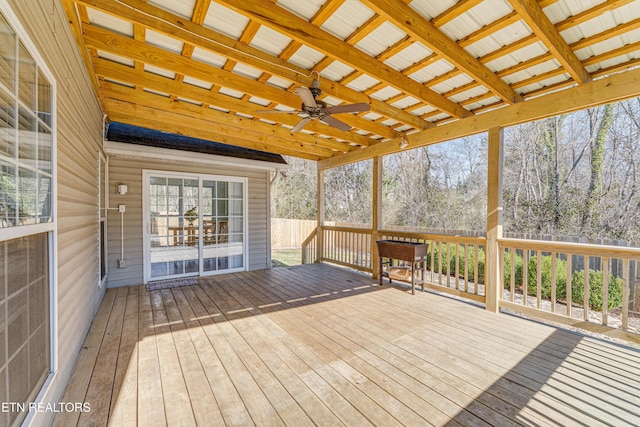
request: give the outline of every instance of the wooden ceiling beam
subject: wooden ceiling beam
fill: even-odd
[[[299,121],[298,116],[291,114],[262,114],[257,111],[266,109],[263,106],[199,87],[174,80],[148,72],[139,72],[127,66],[120,64],[115,64],[103,59],[97,59],[95,63],[95,70],[97,74],[106,78],[117,81],[125,81],[151,90],[176,96],[180,95],[185,98],[237,112],[293,126]],[[365,147],[371,143],[371,139],[351,132],[345,132],[313,120],[305,126],[306,130],[337,139],[341,139]],[[332,139],[328,139],[323,143],[329,148],[348,152],[349,148],[347,144]]]
[[[412,8],[398,0],[361,0],[380,15],[385,17],[397,26],[460,69],[505,101],[511,103],[521,102],[523,98],[510,88],[508,84],[499,78],[490,70],[474,57],[458,45]]]
[[[409,143],[408,149],[434,144],[483,132],[495,127],[505,127],[618,101],[640,96],[640,68],[622,73],[612,75],[564,90],[552,93],[492,111],[470,117],[405,136]],[[399,139],[387,141],[345,154],[320,161],[318,165],[320,169],[325,169],[356,162],[379,156],[386,155],[402,151],[399,147]]]
[[[270,74],[284,78],[301,85],[310,86],[313,79],[308,70],[258,49],[182,18],[140,0],[79,0],[78,2],[101,10],[132,22],[138,22],[159,32],[170,36],[189,44],[195,44],[217,54],[246,64]],[[338,83],[321,78],[320,83],[323,92],[350,103],[369,103],[373,111],[407,124],[417,129],[429,128],[430,124],[411,114],[374,99]]]
[[[266,0],[215,0],[252,19],[257,20],[266,25],[321,52],[326,55],[337,59],[376,78],[417,98],[422,99],[456,117],[465,117],[471,115],[468,111],[446,98],[381,62],[374,60],[363,52],[283,8],[275,7]]]
[[[124,86],[113,84],[105,84],[104,91],[106,100],[118,100],[137,105],[180,114],[188,117],[200,119],[220,125],[224,125],[229,128],[227,134],[237,133],[243,135],[250,132],[280,139],[281,144],[287,143],[297,149],[301,147],[307,152],[321,156],[332,155],[335,150],[322,145],[322,138],[304,133],[290,134],[289,130],[279,125],[275,126],[264,122],[254,121],[249,118],[229,114],[209,108],[204,108],[188,102],[177,100],[146,92],[137,92]],[[343,148],[340,152],[345,152]]]
[[[202,139],[208,141],[213,141],[229,145],[288,156],[299,157],[304,159],[317,161],[324,158],[301,151],[288,149],[283,147],[279,147],[260,141],[247,140],[235,135],[222,135],[211,130],[207,127],[194,128],[190,126],[200,126],[202,123],[195,122],[187,123],[180,122],[181,118],[179,114],[172,114],[163,120],[150,116],[146,116],[143,110],[132,110],[133,106],[124,102],[114,103],[112,107],[117,108],[124,105],[129,111],[118,114],[116,118],[118,122],[130,125],[167,132],[188,137]]]
[[[460,0],[455,4],[448,9],[441,13],[429,21],[438,28],[450,22],[461,15],[465,13],[482,2],[482,0]]]
[[[193,137],[202,138],[199,134],[204,131],[209,135],[204,139],[269,152],[278,152],[281,148],[293,153],[305,153],[318,158],[328,158],[334,154],[331,150],[315,147],[289,140],[285,140],[276,136],[258,133],[244,129],[232,127],[227,123],[221,123],[205,118],[195,116],[183,108],[188,105],[178,105],[172,109],[150,107],[139,104],[134,100],[129,102],[111,98],[106,98],[108,104],[113,111],[118,111],[113,116],[116,122],[125,122],[127,116],[138,118],[138,122],[145,120],[166,123],[161,130]],[[186,134],[184,127],[194,128]],[[166,98],[167,103],[180,103]],[[228,139],[233,138],[233,143]],[[182,129],[182,131],[174,130],[175,129]]]
[[[635,0],[608,0],[573,16],[571,16],[562,21],[555,24],[556,29],[560,32],[595,18],[604,13],[608,12],[625,5],[633,2]]]
[[[576,82],[581,84],[591,80],[589,73],[549,19],[537,2],[528,0],[508,0],[514,9],[563,66]]]
[[[182,73],[195,78],[245,93],[258,94],[262,97],[296,109],[300,108],[301,102],[298,96],[286,91],[228,71],[149,45],[93,26],[85,26],[84,30],[86,43],[90,46],[135,60],[140,60],[152,65]],[[395,137],[398,133],[387,127],[375,124],[358,116],[350,114],[342,114],[339,119],[352,126],[388,138]]]
[[[70,25],[72,33],[77,45],[83,62],[87,71],[90,80],[93,87],[102,111],[106,111],[105,101],[100,90],[100,83],[96,75],[93,70],[93,64],[84,40],[82,32],[82,28],[79,16],[76,8],[76,4],[71,0],[62,0],[62,5]]]

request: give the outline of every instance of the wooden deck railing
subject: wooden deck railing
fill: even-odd
[[[630,312],[630,276],[635,280],[635,265],[640,259],[640,249],[624,247],[534,240],[500,239],[499,244],[501,257],[500,266],[502,281],[500,307],[522,313],[622,338],[637,341],[640,331],[638,313]]]
[[[473,237],[383,230],[379,232],[380,239],[385,239],[423,243],[428,243],[428,247],[425,277],[425,287],[446,293],[481,302],[485,302],[484,275],[484,248],[487,240],[483,237]]]
[[[429,244],[425,276],[425,286],[432,289],[481,302],[485,302],[484,275],[484,249],[486,242],[485,237],[471,237],[383,230],[378,233],[378,239],[385,239],[425,243]],[[377,260],[371,259],[375,243],[372,237],[372,230],[363,228],[330,226],[322,226],[322,236],[321,261],[332,263],[372,273]],[[315,230],[305,241],[302,246],[302,259],[304,264],[316,262],[317,233]]]
[[[317,259],[317,226],[302,243],[301,246],[301,256],[302,264],[308,264],[315,263]]]
[[[323,244],[321,260],[328,262],[353,268],[361,271],[372,272],[371,254],[372,242],[372,229],[329,226],[322,226],[323,240]]]

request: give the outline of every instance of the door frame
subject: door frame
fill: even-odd
[[[151,278],[151,232],[149,190],[151,177],[155,176],[168,178],[191,179],[198,181],[198,224],[199,228],[198,247],[199,271],[195,273],[187,273],[171,277],[178,279],[184,277],[209,276],[244,271],[248,270],[249,259],[248,246],[249,237],[248,232],[248,178],[244,177],[183,172],[142,169],[142,202],[143,250],[143,275],[144,283],[155,280],[167,280],[167,278]],[[239,182],[243,184],[243,241],[242,245],[243,255],[243,267],[203,272],[203,233],[201,216],[203,212],[203,182],[205,181]]]

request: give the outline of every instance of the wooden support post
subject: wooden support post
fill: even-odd
[[[502,290],[502,281],[500,275],[500,254],[498,240],[502,238],[502,186],[503,164],[503,128],[491,128],[488,133],[488,177],[487,200],[487,223],[486,228],[487,240],[485,258],[486,266],[485,285],[486,309],[493,312],[499,312],[499,301]]]
[[[372,201],[372,233],[370,253],[371,260],[370,264],[372,269],[372,279],[378,279],[380,273],[379,256],[376,241],[378,240],[382,222],[382,156],[376,156],[373,158]]]
[[[318,167],[317,172],[317,229],[316,227],[317,234],[316,259],[316,263],[322,262],[324,251],[323,227],[325,218],[324,204],[324,182],[325,170]]]

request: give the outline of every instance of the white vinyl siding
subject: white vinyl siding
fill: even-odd
[[[142,159],[117,155],[109,157],[109,197],[111,210],[108,215],[108,252],[109,268],[108,287],[116,287],[140,284],[144,282],[143,249],[143,170],[151,170],[196,174],[244,177],[248,178],[248,270],[269,268],[268,246],[270,241],[268,233],[268,224],[269,220],[268,201],[269,171],[262,169],[243,168],[239,166],[230,167],[193,163],[195,162]],[[117,269],[117,261],[120,257],[121,238],[120,215],[116,209],[121,203],[127,207],[124,216],[124,256],[127,268]],[[116,193],[117,184],[128,184],[128,193],[123,196]]]
[[[57,108],[56,132],[57,154],[57,264],[54,268],[54,273],[57,277],[57,313],[55,317],[58,341],[57,374],[43,398],[44,402],[58,402],[65,389],[87,333],[103,295],[96,285],[98,273],[97,252],[97,219],[98,192],[96,188],[97,176],[98,153],[102,147],[102,112],[66,17],[60,2],[48,0],[7,0],[27,33],[57,82],[56,104]],[[40,412],[33,421],[35,425],[47,425],[53,414]]]

